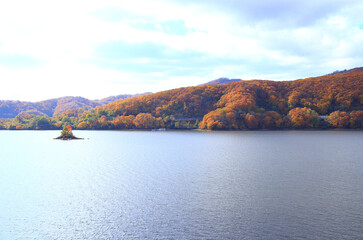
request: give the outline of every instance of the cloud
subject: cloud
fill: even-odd
[[[87,62],[106,68],[132,72],[135,74],[141,73],[146,74],[154,74],[158,78],[162,77],[163,78],[170,76],[178,76],[199,77],[211,73],[213,68],[221,68],[238,64],[241,64],[241,60],[232,58],[224,59],[222,64],[219,58],[211,56],[205,53],[189,50],[179,50],[165,45],[147,42],[143,43],[132,43],[121,41],[116,42],[110,42],[102,44],[96,48],[95,54],[91,61]],[[233,73],[229,72],[228,76]]]
[[[0,54],[0,65],[2,65],[14,68],[34,67],[39,66],[43,64],[43,61],[40,60],[27,55],[11,54]]]
[[[193,1],[189,0],[139,0],[129,1],[107,0],[72,1],[68,0],[60,2],[40,0],[28,1],[15,0],[0,2],[0,71],[3,86],[8,90],[1,93],[2,98],[43,98],[51,96],[78,95],[93,98],[99,98],[114,94],[164,90],[189,84],[195,85],[220,77],[241,78],[245,79],[256,78],[283,80],[320,75],[340,69],[347,69],[360,66],[363,61],[363,29],[363,2],[354,0],[341,1],[335,0],[306,1],[268,0],[261,1],[233,0],[220,1],[214,0]],[[71,90],[64,88],[62,83],[72,85]],[[41,90],[31,86],[41,86],[45,90]],[[20,85],[28,87],[23,89],[15,88]],[[27,94],[30,88],[33,94]]]
[[[314,1],[298,0],[294,1],[286,0],[266,0],[260,1],[238,0],[227,0],[223,1],[213,0],[203,0],[199,1],[185,0],[178,0],[179,4],[188,4],[196,6],[201,9],[207,10],[210,12],[226,12],[234,18],[240,20],[242,24],[254,25],[264,24],[269,27],[274,26],[279,29],[300,27],[304,27],[312,25],[322,19],[327,18],[335,14],[346,7],[355,6],[360,4],[360,0],[349,0],[345,1],[335,0],[324,0]]]

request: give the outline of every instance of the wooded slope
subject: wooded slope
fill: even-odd
[[[104,106],[89,110],[82,108],[66,111],[48,120],[50,126],[57,128],[67,124],[79,129],[123,129],[138,128],[142,129],[157,128],[190,128],[213,129],[270,129],[293,128],[326,128],[330,127],[347,128],[362,128],[363,116],[363,67],[324,76],[290,81],[275,81],[261,80],[239,81],[223,85],[219,84],[205,85],[175,89],[113,102]],[[30,121],[23,118],[12,123],[13,128],[23,129],[23,125],[31,128],[37,125],[26,124]],[[33,118],[29,114],[28,119]]]
[[[76,117],[81,126],[87,128],[147,128],[163,126],[175,128],[175,120],[184,119],[183,127],[192,128],[196,126],[209,129],[280,128],[286,128],[323,127],[317,119],[320,115],[325,116],[337,111],[349,112],[363,110],[363,68],[357,68],[337,74],[291,81],[272,81],[260,80],[240,81],[222,85],[205,85],[193,87],[181,88],[114,102],[94,110],[83,112],[69,112],[62,115]],[[294,119],[305,115],[314,115],[314,123],[304,123],[294,124]],[[142,123],[132,124],[130,119],[137,118],[138,114]],[[248,125],[249,118],[255,119],[257,123]],[[188,124],[184,123],[188,118],[192,119]],[[197,119],[204,119],[199,123],[195,123]],[[125,116],[129,118],[127,123]]]

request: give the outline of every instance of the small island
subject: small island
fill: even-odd
[[[60,136],[56,138],[53,139],[62,140],[81,140],[84,138],[79,138],[74,136],[72,132],[72,127],[70,125],[64,126]]]

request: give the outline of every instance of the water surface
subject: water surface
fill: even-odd
[[[290,131],[224,132],[173,131],[160,132],[136,131],[80,131],[75,134],[86,139],[71,141],[52,140],[60,131],[0,131],[0,239],[181,239],[361,239],[363,233],[363,132],[347,131]]]

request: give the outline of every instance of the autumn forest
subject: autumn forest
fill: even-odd
[[[362,129],[363,115],[363,68],[356,68],[351,70],[323,76],[292,81],[277,81],[259,80],[237,81],[226,84],[210,84],[192,87],[188,87],[131,97],[114,101],[105,105],[85,108],[81,106],[58,112],[51,116],[30,111],[18,115],[13,118],[0,119],[0,128],[12,130],[33,129],[62,129],[66,124],[75,129],[157,129],[161,128],[172,129],[238,130],[269,129],[308,129],[317,128],[321,129],[342,128]]]

